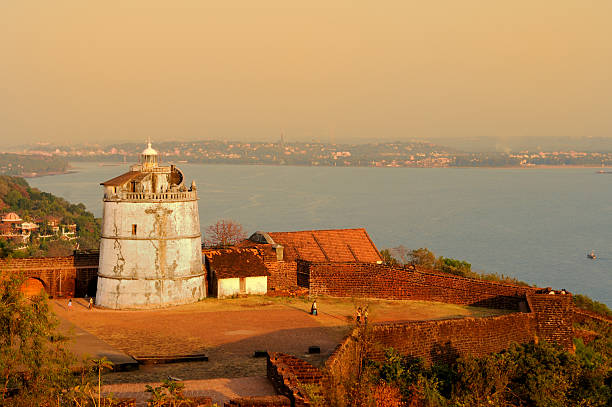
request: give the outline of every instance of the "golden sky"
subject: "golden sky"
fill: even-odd
[[[283,131],[287,140],[358,141],[379,139],[391,140],[451,136],[612,136],[612,0],[460,0],[401,1],[175,0],[37,0],[2,1],[0,9],[0,132],[3,141],[97,142],[187,139],[277,140]]]

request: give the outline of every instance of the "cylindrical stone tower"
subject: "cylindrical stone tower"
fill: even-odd
[[[114,309],[137,308],[154,308],[196,302],[206,296],[206,284],[202,264],[200,227],[195,183],[188,189],[183,183],[184,178],[182,172],[174,166],[158,166],[158,153],[149,146],[141,154],[140,164],[131,166],[130,171],[103,183],[104,189],[102,231],[96,300],[96,305]]]

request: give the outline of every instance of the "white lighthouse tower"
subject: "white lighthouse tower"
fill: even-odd
[[[132,165],[129,172],[102,183],[104,187],[102,231],[96,300],[96,305],[114,309],[137,308],[153,308],[195,302],[206,296],[206,284],[202,266],[200,227],[195,182],[188,188],[184,185],[184,174],[173,165],[161,167],[158,162],[158,154],[149,141],[147,148],[141,153],[140,164]]]

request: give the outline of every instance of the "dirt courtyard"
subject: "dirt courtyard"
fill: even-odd
[[[495,315],[504,312],[494,310],[447,304],[413,301],[356,300],[349,299],[318,298],[319,316],[309,315],[311,301],[300,298],[282,298],[262,296],[219,300],[210,298],[195,304],[152,310],[130,310],[122,311],[99,309],[88,310],[84,299],[75,299],[71,311],[67,307],[67,300],[53,300],[53,306],[57,315],[101,339],[113,347],[131,356],[192,354],[207,353],[210,361],[141,366],[138,371],[105,374],[105,383],[162,382],[168,375],[187,380],[263,376],[266,370],[266,358],[253,358],[253,352],[259,350],[284,352],[304,358],[320,366],[349,331],[357,306],[368,306],[370,321],[419,320]],[[321,355],[307,355],[308,347],[315,345],[321,348]]]

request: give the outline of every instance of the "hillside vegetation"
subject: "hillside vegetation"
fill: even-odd
[[[71,254],[72,250],[77,248],[84,250],[95,249],[99,248],[100,230],[100,224],[82,203],[72,204],[63,199],[29,186],[26,180],[20,177],[0,176],[0,213],[15,212],[25,221],[42,220],[41,229],[47,228],[45,219],[51,216],[58,218],[61,224],[76,224],[78,238],[72,242],[59,240],[53,241],[34,239],[29,243],[27,249],[16,251],[14,244],[4,241],[0,241],[0,257],[8,257],[54,256]]]

